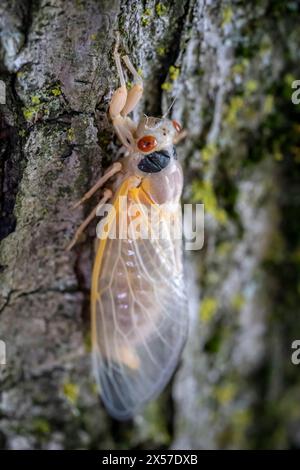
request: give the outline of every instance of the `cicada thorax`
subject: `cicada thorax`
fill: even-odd
[[[143,190],[153,202],[152,203],[160,205],[165,203],[178,202],[182,193],[183,181],[182,169],[176,159],[172,159],[164,169],[157,173],[149,173],[142,179],[141,186]]]
[[[145,154],[141,153],[134,153],[122,160],[123,171],[116,180],[113,189],[116,192],[123,182],[131,178],[133,182],[130,187],[128,196],[134,195],[134,199],[138,193],[141,202],[147,205],[158,204],[179,201],[182,192],[183,180],[182,168],[177,159],[176,149],[173,145],[172,146]],[[134,176],[138,182],[134,181]]]
[[[173,146],[171,147],[143,155],[138,165],[139,170],[145,173],[157,173],[161,171],[165,168],[171,163],[173,159],[177,159],[176,148]]]
[[[181,195],[183,183],[182,169],[177,160],[176,148],[173,145],[168,147],[145,154],[139,153],[128,157],[128,174],[132,174],[140,178],[140,182],[137,188],[133,188],[131,192],[135,198],[138,191],[139,196],[144,204],[162,204],[174,201],[178,201]]]

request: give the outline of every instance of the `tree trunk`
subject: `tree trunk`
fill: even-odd
[[[1,366],[0,447],[12,449],[29,448],[182,448],[294,448],[300,446],[300,381],[298,368],[290,363],[291,343],[300,334],[299,297],[299,230],[298,215],[300,174],[299,131],[299,106],[291,104],[292,82],[299,77],[300,26],[298,2],[215,0],[135,1],[109,0],[2,0],[0,7],[0,79],[6,83],[6,104],[1,105],[1,177],[0,339],[6,342],[7,366]],[[176,95],[172,115],[188,130],[188,136],[178,149],[186,178],[184,202],[205,202],[205,245],[199,252],[186,252],[186,272],[190,302],[191,325],[189,340],[179,371],[166,391],[130,424],[119,424],[110,419],[100,403],[91,374],[89,351],[89,295],[95,226],[71,253],[64,248],[96,200],[75,212],[69,208],[93,183],[116,155],[119,146],[107,116],[108,102],[118,82],[112,54],[116,30],[120,30],[123,51],[129,53],[135,65],[143,70],[146,92],[138,111],[161,116]]]

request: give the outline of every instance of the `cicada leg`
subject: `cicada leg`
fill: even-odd
[[[122,116],[125,116],[131,112],[137,105],[141,98],[143,94],[143,82],[141,77],[131,62],[127,54],[123,59],[127,67],[133,76],[134,78],[134,83],[133,87],[129,90],[127,98],[126,103],[121,112]]]
[[[118,52],[119,42],[119,33],[117,36],[116,44],[114,52],[114,57],[119,78],[120,82],[120,87],[116,89],[110,101],[109,113],[112,120],[113,120],[119,116],[126,103],[128,93],[127,91],[125,79],[121,63],[120,56]]]
[[[67,251],[71,250],[78,240],[80,236],[97,214],[97,212],[101,206],[102,207],[112,196],[112,191],[109,189],[105,189],[103,195],[103,196],[100,201],[97,205],[90,213],[88,216],[82,223],[77,230],[72,240],[69,244],[66,249]]]

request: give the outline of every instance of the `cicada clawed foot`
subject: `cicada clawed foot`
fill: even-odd
[[[67,247],[66,250],[69,251],[72,249],[79,239],[81,235],[86,228],[90,223],[96,216],[99,209],[111,198],[113,194],[111,190],[109,189],[105,189],[103,193],[103,196],[98,204],[94,208],[90,213],[88,216],[82,223],[77,230],[72,240]]]

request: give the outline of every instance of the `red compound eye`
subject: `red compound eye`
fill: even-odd
[[[148,135],[146,135],[139,139],[137,143],[138,149],[142,151],[143,152],[147,152],[153,150],[157,144],[157,141],[154,136]]]
[[[176,131],[179,133],[181,130],[182,129],[180,124],[175,120],[173,120],[172,123]]]

